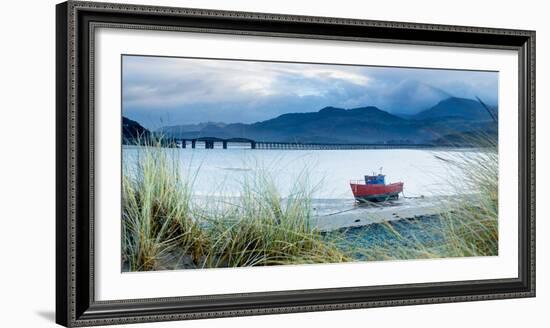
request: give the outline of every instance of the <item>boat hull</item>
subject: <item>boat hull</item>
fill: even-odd
[[[397,199],[399,195],[403,190],[403,182],[394,183],[385,185],[379,184],[367,184],[349,183],[355,198],[358,202],[378,202],[385,201],[391,199]]]

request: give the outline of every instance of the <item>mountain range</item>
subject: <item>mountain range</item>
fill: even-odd
[[[266,141],[308,143],[333,143],[337,144],[352,143],[444,143],[447,139],[456,142],[464,135],[481,132],[485,135],[496,136],[497,127],[490,111],[477,100],[450,97],[414,115],[403,116],[392,114],[373,106],[348,109],[333,107],[326,107],[314,112],[284,114],[274,118],[250,124],[238,123],[229,124],[212,122],[186,125],[167,126],[155,131],[169,137],[188,139],[202,137],[233,138],[247,138],[259,141]]]

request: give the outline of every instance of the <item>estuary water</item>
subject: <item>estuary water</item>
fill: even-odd
[[[360,150],[287,150],[229,149],[198,149],[165,148],[165,152],[177,161],[185,178],[194,180],[193,187],[195,195],[204,196],[239,196],[245,181],[251,181],[262,174],[270,176],[281,196],[286,197],[292,191],[295,184],[306,182],[314,190],[313,199],[354,199],[349,185],[350,180],[362,180],[364,175],[383,172],[386,176],[386,183],[404,181],[404,195],[410,197],[451,195],[456,192],[461,172],[452,169],[442,158],[456,158],[469,151],[446,150],[392,149]],[[131,146],[123,146],[124,167],[138,160],[141,147]]]

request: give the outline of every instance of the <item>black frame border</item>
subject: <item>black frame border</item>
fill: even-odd
[[[56,5],[56,323],[69,327],[220,317],[332,310],[527,297],[535,297],[535,31],[331,18],[133,5],[76,1],[69,1]],[[519,56],[519,141],[519,213],[519,277],[514,279],[497,279],[416,284],[289,291],[108,301],[94,301],[93,234],[93,201],[94,193],[93,176],[94,132],[93,99],[93,48],[94,32],[97,27],[109,27],[154,30],[183,31],[339,40],[398,43],[402,44],[509,49],[517,51]]]

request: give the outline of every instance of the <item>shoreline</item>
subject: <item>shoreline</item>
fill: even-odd
[[[382,204],[363,205],[353,204],[342,210],[330,205],[329,202],[324,203],[324,207],[315,207],[313,212],[317,214],[312,217],[311,222],[314,225],[322,232],[326,232],[338,230],[345,228],[366,226],[372,224],[386,222],[397,221],[405,219],[417,219],[428,216],[439,215],[441,212],[442,204],[449,201],[449,197],[420,197],[416,198],[403,198],[393,201],[389,201]],[[331,208],[336,211],[330,212]]]

